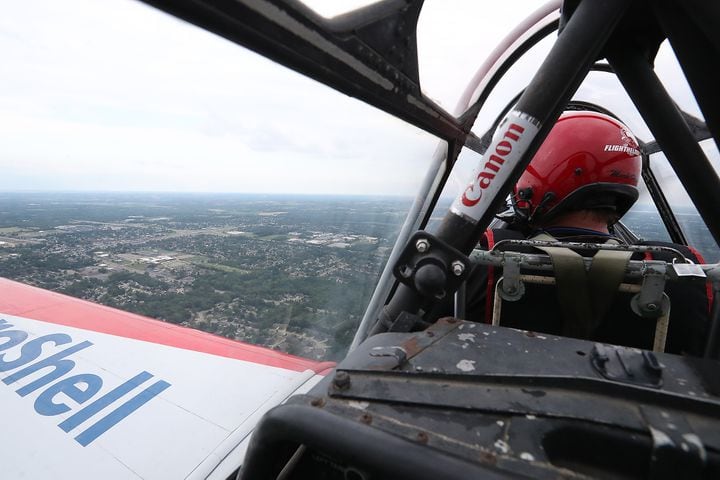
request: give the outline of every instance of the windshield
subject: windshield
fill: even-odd
[[[438,139],[195,27],[137,3],[118,0],[100,3],[77,1],[59,3],[50,1],[22,2],[6,8],[0,21],[0,40],[3,53],[0,87],[0,276],[173,323],[315,359],[340,359],[350,342],[429,163]]]

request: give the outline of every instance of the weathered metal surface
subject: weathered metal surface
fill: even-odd
[[[660,412],[682,425],[674,445],[682,450],[683,435],[690,432],[694,450],[679,457],[703,475],[720,467],[720,398],[704,387],[716,368],[703,373],[696,358],[691,362],[677,356],[613,346],[444,318],[427,331],[407,334],[383,334],[371,338],[372,345],[363,345],[337,367],[349,376],[349,388],[316,387],[314,394],[325,398],[322,409],[416,444],[426,445],[514,475],[545,478],[603,475],[613,476],[611,456],[617,453],[611,445],[638,452],[639,458],[623,460],[617,468],[631,470],[662,464],[678,452],[656,449],[657,421],[649,422],[647,412]],[[376,353],[385,347],[404,351],[405,360],[378,367]],[[603,465],[583,464],[586,453],[603,460]],[[705,453],[705,464],[698,460],[701,451]]]

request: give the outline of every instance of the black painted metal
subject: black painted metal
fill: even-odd
[[[707,453],[703,444],[696,435],[683,414],[678,413],[647,406],[641,406],[640,409],[651,433],[653,444],[649,473],[648,477],[654,480],[668,480],[680,478],[701,478],[707,462]]]
[[[483,478],[491,479],[508,478],[498,471],[445,453],[436,452],[428,456],[426,447],[420,442],[412,442],[387,434],[368,425],[368,420],[358,421],[329,413],[320,408],[294,404],[274,408],[263,417],[262,426],[254,433],[240,477],[244,480],[275,480],[280,471],[300,444],[311,450],[322,453],[326,463],[335,464],[326,470],[340,475],[350,469],[377,478],[420,480]],[[354,478],[345,476],[335,477],[319,477],[318,467],[310,477],[289,473],[287,480],[303,480],[307,478]]]
[[[712,478],[720,472],[720,397],[705,387],[717,373],[718,362],[685,359],[675,355],[651,353],[610,346],[604,352],[610,358],[603,369],[593,366],[599,345],[589,342],[444,318],[424,332],[380,334],[369,339],[337,366],[339,382],[327,377],[306,396],[296,396],[273,412],[269,427],[264,419],[257,432],[259,447],[251,446],[248,458],[267,469],[302,443],[322,453],[305,471],[324,472],[328,462],[365,472],[370,462],[380,462],[381,449],[394,461],[406,462],[409,475],[423,475],[424,463],[415,456],[451,455],[479,466],[493,465],[491,473],[538,478],[585,476],[607,478],[644,478],[673,457],[689,466],[687,478]],[[664,444],[656,433],[670,429],[673,418],[677,429],[669,437],[673,442]],[[683,440],[694,441],[694,446],[683,446]],[[283,410],[284,418],[279,424],[276,416]],[[293,443],[283,448],[282,439]],[[373,448],[363,448],[373,441]]]
[[[675,53],[696,98],[707,124],[715,139],[716,144],[720,149],[720,97],[717,90],[720,83],[720,71],[716,68],[708,68],[708,62],[713,63],[720,55],[720,32],[717,27],[717,20],[720,16],[720,8],[717,2],[700,1],[696,0],[680,1],[661,0],[653,3],[655,13]]]
[[[609,59],[621,81],[666,155],[670,163],[689,195],[716,242],[720,243],[720,218],[717,214],[718,196],[716,192],[720,192],[720,179],[695,139],[693,134],[650,66],[647,59],[639,52],[620,45],[609,53]]]
[[[387,0],[334,19],[324,19],[296,0],[143,0],[154,6],[246,47],[339,91],[359,99],[446,140],[453,139],[464,145],[469,130],[454,117],[422,94],[417,76],[416,32],[417,16],[424,0]]]
[[[426,231],[418,231],[409,239],[408,243],[398,259],[394,272],[395,276],[404,284],[410,286],[427,298],[434,300],[440,300],[445,299],[449,292],[454,292],[458,287],[468,276],[472,266],[468,257]]]

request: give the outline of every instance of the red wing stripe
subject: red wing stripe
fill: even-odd
[[[301,358],[253,345],[160,321],[49,291],[0,278],[0,312],[56,324],[169,346],[296,371],[314,370],[317,374],[334,366],[333,362],[318,362]]]

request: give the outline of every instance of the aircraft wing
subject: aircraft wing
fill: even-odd
[[[0,278],[0,400],[4,440],[0,461],[3,478],[226,479],[242,462],[250,433],[263,413],[296,392],[302,392],[314,385],[333,364],[316,362],[136,315]]]

